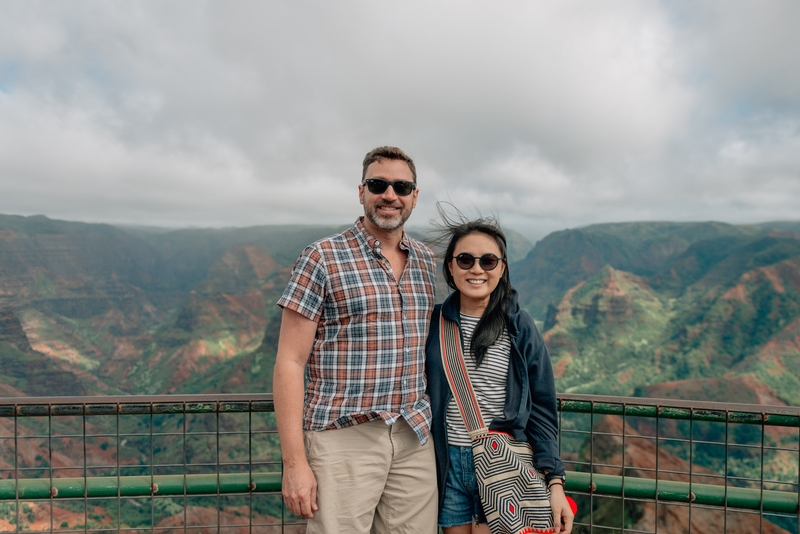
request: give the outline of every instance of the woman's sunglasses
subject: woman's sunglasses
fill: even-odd
[[[384,179],[374,178],[363,180],[370,193],[375,194],[383,194],[390,185],[398,196],[407,196],[411,194],[417,186],[415,182],[399,180],[398,181],[390,182]]]
[[[486,271],[490,271],[496,268],[500,261],[500,258],[493,254],[489,253],[483,255],[479,257],[476,257],[468,253],[462,253],[455,256],[456,264],[463,270],[468,270],[472,268],[476,260],[478,260],[481,268]]]

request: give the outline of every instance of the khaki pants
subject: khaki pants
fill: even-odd
[[[341,429],[321,431],[304,431],[304,438],[307,457],[317,480],[319,509],[308,523],[307,534],[401,534],[435,534],[437,530],[437,493],[435,456],[431,440],[422,447],[415,434],[405,421],[401,419],[392,426],[387,426],[382,419]]]

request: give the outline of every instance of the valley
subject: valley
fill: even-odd
[[[293,261],[306,244],[342,229],[337,227],[297,226],[170,230],[57,221],[42,217],[0,216],[0,390],[7,396],[255,392],[269,392],[280,318],[276,302],[286,283]],[[630,396],[691,396],[700,400],[748,399],[756,403],[800,404],[800,223],[780,222],[753,227],[717,223],[641,223],[602,224],[552,233],[534,246],[518,233],[509,231],[511,276],[521,302],[538,323],[550,348],[559,391]],[[437,299],[442,301],[447,289],[441,282],[437,287]]]

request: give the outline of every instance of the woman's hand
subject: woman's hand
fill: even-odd
[[[555,528],[561,528],[557,532],[565,534],[569,534],[572,529],[574,519],[574,515],[565,495],[562,483],[553,483],[550,487],[550,503],[553,515]]]

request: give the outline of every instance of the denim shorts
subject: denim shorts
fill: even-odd
[[[461,447],[448,445],[449,466],[446,476],[444,498],[438,519],[438,525],[443,528],[469,524],[480,519],[485,522],[479,497],[472,451],[471,447]]]

